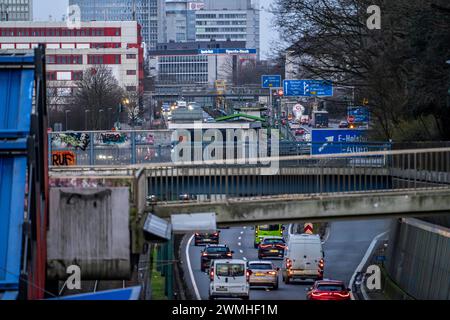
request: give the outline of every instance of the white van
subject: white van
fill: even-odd
[[[301,234],[291,234],[288,240],[284,255],[282,270],[283,280],[287,285],[292,280],[298,279],[303,280],[311,279],[318,280],[323,280],[324,260],[324,255],[321,240],[319,235]]]
[[[213,300],[216,298],[240,298],[245,300],[249,299],[250,286],[249,285],[249,275],[246,262],[243,260],[238,260],[215,260],[211,263],[210,274],[210,280],[211,280],[209,292],[209,299]]]

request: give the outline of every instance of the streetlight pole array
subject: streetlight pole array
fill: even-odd
[[[99,111],[99,130],[103,130],[102,127],[102,115],[104,112],[103,108],[102,110],[101,108]]]
[[[68,130],[68,113],[72,112],[70,110],[66,110],[65,113],[65,128],[67,132]]]
[[[111,120],[112,112],[112,108],[108,108],[108,126],[107,130],[111,130]]]
[[[88,124],[88,120],[87,116],[89,112],[90,114],[90,110],[88,109],[86,110],[85,111],[85,128],[86,132],[88,129],[87,129],[88,127],[87,122]]]

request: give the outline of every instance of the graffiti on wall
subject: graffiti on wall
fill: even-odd
[[[52,145],[58,148],[74,148],[75,150],[79,149],[85,151],[88,147],[90,143],[90,139],[89,134],[83,133],[60,133],[52,135]]]
[[[76,156],[74,152],[68,151],[55,151],[53,152],[52,153],[52,165],[55,166],[75,166],[76,164]]]
[[[126,134],[118,133],[102,133],[97,135],[97,139],[96,139],[98,144],[109,145],[113,145],[124,144],[128,141],[128,137]]]

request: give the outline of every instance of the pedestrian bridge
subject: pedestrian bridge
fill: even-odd
[[[50,176],[53,186],[84,180],[79,184],[87,187],[94,185],[110,186],[117,185],[118,181],[126,181],[132,192],[133,205],[142,213],[151,212],[168,219],[172,214],[207,212],[216,212],[218,223],[227,225],[278,221],[350,219],[355,218],[378,218],[382,216],[420,216],[450,212],[450,148],[423,149],[369,152],[332,155],[275,157],[258,160],[257,164],[237,164],[235,160],[217,162],[143,164],[124,166],[52,167]]]

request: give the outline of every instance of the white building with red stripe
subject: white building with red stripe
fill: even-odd
[[[42,43],[46,45],[48,87],[58,89],[58,95],[65,96],[70,96],[76,86],[76,81],[80,79],[84,70],[96,65],[105,65],[110,68],[121,86],[127,91],[143,91],[144,64],[144,50],[142,46],[141,27],[134,21],[110,22],[94,21],[90,22],[82,22],[80,29],[69,29],[65,22],[0,22],[0,50],[27,50],[32,49]]]

